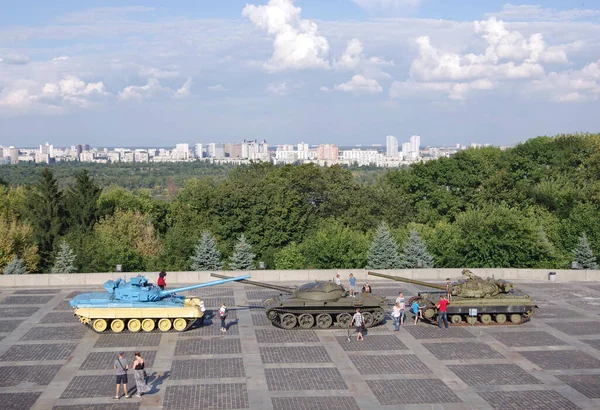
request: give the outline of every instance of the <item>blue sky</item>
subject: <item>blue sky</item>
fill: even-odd
[[[598,132],[600,100],[600,2],[571,0],[526,2],[451,0],[331,0],[209,1],[64,1],[45,2],[25,0],[3,5],[0,26],[0,145],[33,146],[48,141],[58,146],[85,143],[100,146],[170,146],[177,142],[221,142],[263,137],[272,145],[297,142],[351,144],[385,143],[385,135],[396,135],[401,141],[418,132],[424,145],[482,143],[511,144],[539,135],[552,135],[565,132]]]

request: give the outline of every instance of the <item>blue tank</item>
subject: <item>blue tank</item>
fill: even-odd
[[[107,292],[94,292],[79,294],[70,301],[70,305],[74,308],[74,315],[78,317],[81,322],[92,327],[95,331],[101,333],[109,328],[114,332],[119,333],[127,328],[131,332],[145,331],[149,332],[157,328],[162,331],[167,331],[172,328],[177,331],[184,331],[199,319],[203,321],[205,308],[199,297],[190,297],[180,296],[175,293],[206,287],[213,286],[249,278],[252,276],[247,275],[179,288],[167,290],[162,290],[141,274],[127,281],[120,279],[107,281],[103,286]]]

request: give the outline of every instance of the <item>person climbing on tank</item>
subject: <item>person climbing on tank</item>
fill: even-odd
[[[357,337],[357,341],[360,340],[364,340],[362,331],[363,331],[364,324],[364,320],[363,316],[360,312],[360,308],[356,308],[356,312],[353,316],[350,326],[354,325],[356,329]]]
[[[336,276],[334,280],[334,283],[339,286],[341,286],[341,280],[339,272],[337,275],[336,273]]]
[[[415,316],[414,319],[414,325],[417,325],[418,321],[419,318],[423,319],[422,313],[422,309],[421,308],[416,300],[414,300],[411,305],[411,309]]]
[[[451,281],[449,277],[448,279],[447,277],[446,282],[447,298],[449,302],[451,299]]]
[[[162,290],[164,290],[166,286],[166,282],[165,279],[167,275],[166,271],[164,269],[159,273],[159,277],[157,283],[158,287]]]
[[[350,293],[350,297],[355,297],[356,285],[356,279],[352,273],[350,273],[349,276]]]
[[[227,332],[226,323],[225,325],[225,320],[227,316],[227,309],[225,304],[224,301],[218,311],[218,316],[221,321],[221,331],[225,333]]]
[[[362,293],[372,293],[372,290],[370,285],[368,284],[370,283],[365,283],[365,284],[362,288]]]

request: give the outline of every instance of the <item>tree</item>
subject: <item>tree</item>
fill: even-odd
[[[65,201],[69,216],[71,228],[88,232],[92,230],[99,217],[99,213],[98,200],[102,192],[102,188],[91,178],[87,169],[75,174],[75,184],[67,190],[65,197]]]
[[[370,247],[367,262],[367,268],[372,269],[395,269],[401,267],[400,262],[397,245],[392,236],[386,223],[382,222],[378,227]]]
[[[204,231],[198,244],[195,249],[195,253],[191,258],[192,262],[191,269],[194,271],[206,271],[213,270],[218,271],[222,269],[221,255],[217,247],[216,241],[209,231]]]
[[[37,183],[30,201],[29,211],[29,219],[34,230],[39,251],[40,261],[39,268],[42,272],[48,270],[51,265],[55,242],[62,233],[66,215],[63,200],[63,196],[58,187],[58,183],[52,172],[49,168],[45,168],[42,173],[40,178]]]
[[[15,257],[11,260],[3,270],[3,274],[7,275],[8,274],[24,274],[28,273],[26,270],[25,266],[22,259]]]
[[[411,229],[409,233],[408,239],[404,246],[401,257],[400,266],[403,268],[432,268],[434,265],[434,260],[432,255],[427,251],[425,243],[422,240],[418,233],[415,229]]]
[[[579,242],[577,248],[572,252],[575,254],[575,258],[579,265],[583,269],[598,269],[598,265],[590,245],[588,241],[587,235],[585,233],[579,238]]]
[[[292,242],[275,254],[274,259],[275,264],[275,268],[279,270],[288,270],[301,269],[305,268],[306,264],[306,259],[302,253],[300,246],[297,245],[296,242]]]
[[[254,261],[255,255],[251,251],[251,245],[247,243],[244,235],[242,234],[239,238],[238,242],[234,248],[234,252],[230,259],[229,264],[229,268],[232,270],[255,270]]]
[[[28,225],[18,220],[13,216],[0,215],[0,269],[10,262],[13,258],[18,257],[22,259],[28,271],[35,271],[39,262],[38,248],[35,242],[33,229]]]
[[[57,254],[54,265],[50,273],[75,273],[76,269],[74,263],[76,256],[73,252],[71,248],[65,240],[60,245],[58,254]]]

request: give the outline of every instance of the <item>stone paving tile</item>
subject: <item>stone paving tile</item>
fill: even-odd
[[[533,351],[519,352],[521,355],[541,368],[545,370],[587,369],[596,369],[600,368],[600,360],[597,359],[583,352],[575,350],[561,350],[559,351]]]
[[[366,383],[381,405],[429,404],[444,403],[460,403],[461,401],[459,397],[439,379],[427,379],[415,380],[408,379],[404,380],[367,380]]]
[[[584,322],[560,322],[548,323],[548,325],[568,335],[574,336],[585,335],[595,335],[600,334],[600,322],[596,321],[586,321]]]
[[[80,323],[78,319],[74,315],[71,311],[66,312],[51,312],[47,314],[41,319],[39,323],[42,324],[67,323]]]
[[[31,408],[35,403],[41,394],[40,392],[29,392],[25,393],[0,393],[0,403],[2,403],[2,410],[22,410]]]
[[[345,336],[341,336],[335,337],[344,351],[376,351],[387,350],[391,351],[396,350],[407,350],[408,348],[398,338],[393,335],[372,335],[365,337],[363,341],[357,341],[355,335],[351,333],[351,338],[349,342]]]
[[[29,330],[20,340],[25,341],[29,341],[38,340],[42,341],[49,340],[77,340],[83,338],[88,331],[88,329],[82,325],[80,326],[59,326],[50,328],[46,327],[35,327]]]
[[[269,391],[287,391],[310,390],[346,390],[347,386],[337,368],[281,368],[279,369],[265,369],[266,378]]]
[[[343,396],[334,397],[328,396],[330,397],[275,397],[270,399],[274,410],[359,410],[360,408],[353,397]]]
[[[4,318],[13,317],[28,317],[32,315],[37,312],[41,308],[37,307],[2,307],[0,310],[0,317],[6,317]]]
[[[69,303],[71,301],[67,300],[64,300],[60,302],[53,310],[58,311],[63,311],[61,310],[67,311],[67,310],[71,312],[74,310]]]
[[[488,359],[504,358],[501,354],[493,350],[487,345],[483,343],[471,342],[456,342],[454,343],[423,343],[422,345],[428,350],[437,358],[441,360]]]
[[[162,335],[161,333],[125,333],[123,334],[101,334],[94,346],[95,348],[116,347],[146,347],[159,346]]]
[[[9,296],[1,300],[0,299],[0,304],[7,305],[42,305],[48,303],[54,296],[49,295],[47,296]]]
[[[588,398],[593,399],[600,399],[600,376],[596,375],[558,375],[557,378],[574,389]]]
[[[556,306],[543,306],[536,310],[533,319],[570,319],[579,317],[579,313],[576,312],[567,308]]]
[[[428,374],[432,373],[430,369],[414,355],[380,355],[358,356],[349,357],[360,374],[368,375],[385,374]]]
[[[404,329],[417,339],[443,339],[452,338],[467,339],[476,337],[466,329],[458,327],[452,327],[440,329],[436,325],[421,324],[416,326],[405,326]],[[410,317],[406,318],[410,320]]]
[[[93,398],[96,397],[110,397],[114,396],[115,388],[115,377],[114,373],[109,375],[75,376],[59,398],[64,399]],[[133,374],[128,374],[128,388],[131,390],[135,385]]]
[[[235,338],[214,338],[210,339],[188,339],[178,340],[175,349],[175,356],[177,356],[211,354],[241,354],[241,343],[239,339]]]
[[[252,314],[251,317],[252,317],[252,321],[254,326],[272,326],[272,324],[267,318],[265,314]]]
[[[567,345],[567,343],[544,331],[529,331],[527,332],[508,332],[504,333],[500,332],[490,332],[491,335],[505,345],[511,347],[549,346],[556,346]]]
[[[82,405],[72,405],[54,406],[51,410],[135,410],[140,408],[140,403],[130,402],[128,403],[92,404]]]
[[[0,332],[11,332],[17,328],[24,321],[20,320],[0,320]]]
[[[246,384],[236,384],[218,383],[220,384],[200,385],[174,386],[168,386],[165,393],[163,407],[168,410],[173,409],[199,410],[212,409],[235,409],[250,408]]]
[[[17,290],[12,293],[15,295],[31,295],[46,294],[50,295],[51,294],[57,294],[61,292],[61,290],[59,289],[53,289],[46,288],[42,289],[31,289]]]
[[[220,336],[224,335],[229,336],[239,336],[239,328],[238,323],[234,321],[232,322],[228,317],[226,321],[227,331],[225,334],[221,332],[220,323],[220,319],[205,319],[204,324],[200,326],[194,327],[184,332],[179,333],[179,337],[187,337],[210,336]]]
[[[600,350],[600,339],[592,339],[588,340],[583,340],[583,342],[598,350]]]
[[[113,370],[114,361],[119,353],[119,349],[112,352],[90,352],[78,370]],[[156,355],[156,351],[140,351],[141,356],[144,358],[146,367],[152,367]],[[135,351],[125,351],[124,357],[128,359],[130,367],[135,359]]]
[[[91,292],[93,292],[93,290],[85,291],[77,290],[79,291],[74,291],[65,296],[66,299],[70,299],[75,297],[76,296],[80,294]],[[98,291],[100,291],[99,289]]]
[[[9,349],[0,359],[0,361],[32,361],[55,360],[64,360],[69,358],[77,345],[74,343],[66,343],[64,344],[42,344],[20,345],[12,345]]]
[[[172,364],[171,371],[170,380],[201,379],[208,379],[245,377],[245,371],[242,358],[220,358],[216,359],[198,359],[192,360],[188,359],[180,360],[174,360]]]
[[[476,365],[452,365],[447,367],[467,384],[471,386],[500,385],[519,385],[540,384],[540,381],[515,364],[480,364]]]
[[[319,338],[314,330],[302,330],[298,329],[294,330],[286,330],[275,328],[269,329],[255,329],[255,333],[257,338],[258,343],[291,343],[314,342],[319,342]]]
[[[48,385],[59,371],[62,366],[60,365],[31,365],[27,366],[0,366],[0,387],[28,387]]]
[[[231,288],[217,286],[215,287],[211,287],[196,289],[190,291],[182,292],[185,294],[191,296],[198,296],[202,298],[209,297],[234,297],[234,290]]]
[[[404,292],[405,298],[407,304],[410,297],[407,290],[400,287],[372,287],[372,293],[380,296],[393,298],[395,304],[395,300],[398,296],[399,292]]]
[[[232,297],[213,297],[207,298],[209,297],[201,299],[205,302],[204,303],[206,308],[209,309],[217,309],[221,307],[221,303],[225,302],[225,303],[228,308],[235,307],[236,305],[235,299]]]
[[[567,301],[567,303],[573,306],[578,308],[587,310],[589,313],[593,313],[598,314],[600,310],[600,300],[598,299],[593,300],[577,299],[579,300]]]
[[[554,391],[542,390],[531,390],[529,391],[504,391],[477,393],[495,409],[500,410],[546,410],[550,409],[555,410],[574,410],[579,408],[573,403]]]
[[[274,290],[254,290],[252,291],[248,290],[246,291],[247,299],[250,300],[258,300],[262,301],[262,300],[280,295],[283,292],[279,292]]]
[[[308,346],[286,347],[275,346],[275,347],[259,347],[262,363],[326,363],[332,361],[325,348],[321,346]]]

